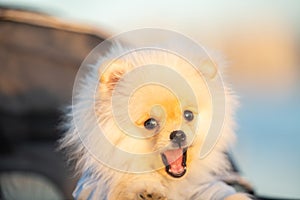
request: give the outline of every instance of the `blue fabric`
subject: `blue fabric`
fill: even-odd
[[[94,178],[90,172],[85,172],[80,179],[77,184],[76,190],[72,193],[75,200],[107,200],[107,195],[108,189],[103,186],[103,181],[101,178]],[[199,185],[196,192],[192,196],[190,200],[202,200],[200,199],[207,200],[205,199],[214,200],[221,200],[227,197],[236,193],[235,189],[230,186],[219,180],[215,180],[215,181]],[[100,181],[102,184],[99,184]]]
[[[101,178],[97,178],[93,177],[91,173],[88,171],[84,173],[78,182],[76,187],[73,193],[73,196],[75,200],[107,200],[107,189],[105,188],[101,188],[99,187],[103,185],[98,183],[101,181]]]
[[[221,181],[216,180],[216,181],[199,186],[200,190],[197,195],[200,198],[195,198],[195,200],[201,199],[220,200],[224,199],[229,196],[235,194],[236,194],[236,192],[234,188],[228,185]]]

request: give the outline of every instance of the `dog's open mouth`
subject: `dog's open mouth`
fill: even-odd
[[[173,177],[178,178],[183,176],[186,172],[186,168],[187,152],[187,148],[182,149],[181,147],[180,149],[170,150],[168,150],[164,152],[161,154],[163,163],[164,163],[165,167],[167,173]]]

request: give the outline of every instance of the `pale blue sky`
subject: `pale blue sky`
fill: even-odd
[[[299,7],[300,9],[300,1],[294,0],[267,0],[263,1],[257,0],[248,1],[230,0],[223,0],[201,1],[194,0],[190,1],[174,0],[153,0],[149,1],[141,0],[88,0],[84,1],[80,0],[65,0],[61,1],[55,0],[0,0],[0,4],[21,5],[26,5],[33,8],[40,8],[45,11],[65,18],[80,20],[99,25],[110,32],[117,33],[133,29],[144,27],[156,27],[167,28],[178,31],[191,36],[195,39],[201,40],[201,32],[206,32],[214,35],[214,31],[223,30],[229,24],[240,22],[244,23],[265,20],[265,18],[277,18],[286,22],[295,24],[299,22],[300,16]]]

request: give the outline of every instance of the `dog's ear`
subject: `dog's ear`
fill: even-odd
[[[100,83],[104,85],[109,89],[113,89],[115,85],[119,82],[123,75],[129,71],[132,67],[129,63],[121,60],[113,60],[115,61],[103,63],[105,64],[102,64],[106,66],[102,70],[101,66],[98,71],[100,79]]]
[[[218,68],[216,63],[210,59],[207,59],[203,61],[200,65],[200,69],[204,76],[210,79],[214,79],[216,76],[218,72]]]

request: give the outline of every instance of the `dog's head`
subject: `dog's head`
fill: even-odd
[[[104,128],[108,139],[117,147],[127,152],[138,154],[147,154],[155,151],[160,158],[151,160],[146,164],[153,168],[164,165],[164,169],[159,169],[160,173],[167,174],[171,177],[179,178],[185,175],[194,159],[198,158],[200,149],[204,138],[210,127],[212,117],[213,107],[210,93],[207,87],[206,81],[213,79],[217,72],[215,64],[206,60],[199,62],[203,71],[200,73],[187,62],[173,55],[162,55],[151,52],[145,52],[141,54],[136,53],[125,58],[112,61],[108,64],[105,70],[99,72],[99,86],[96,98],[100,99],[98,104],[96,104],[99,121]],[[132,162],[144,162],[146,161],[132,160]]]

